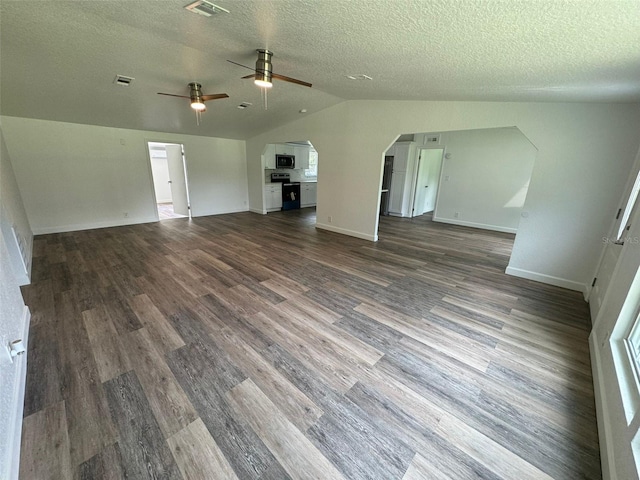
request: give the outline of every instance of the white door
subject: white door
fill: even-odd
[[[423,213],[426,213],[434,211],[436,204],[437,193],[439,184],[440,174],[442,166],[443,149],[424,149],[422,152],[422,158],[424,158],[428,167],[425,202],[423,208]]]
[[[421,149],[419,157],[416,179],[416,189],[414,199],[413,212],[413,216],[419,216],[425,213],[432,212],[435,208],[437,193],[442,162],[443,149]]]
[[[173,207],[175,213],[187,216],[189,215],[189,205],[187,187],[185,172],[185,166],[183,158],[181,145],[166,145],[167,158],[169,170]]]

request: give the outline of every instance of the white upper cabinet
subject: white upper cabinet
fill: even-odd
[[[276,144],[275,147],[275,153],[279,155],[283,154],[284,155],[294,155],[294,147],[293,145],[283,144]]]
[[[264,160],[265,169],[275,169],[276,167],[275,159],[276,149],[276,145],[272,144],[268,144],[265,149],[265,153],[263,154]]]
[[[294,147],[295,163],[295,169],[309,169],[309,158],[310,146],[298,145]]]

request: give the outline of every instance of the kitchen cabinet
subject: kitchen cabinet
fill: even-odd
[[[307,207],[315,206],[317,203],[317,183],[313,182],[302,182],[301,185],[301,192],[300,196],[302,208]]]
[[[276,169],[276,162],[275,158],[276,152],[276,145],[272,144],[268,144],[265,149],[265,151],[263,155],[264,159],[265,169]]]
[[[282,183],[273,183],[271,184],[266,184],[264,188],[265,209],[268,211],[276,211],[281,210],[283,205],[282,194]]]
[[[293,145],[283,144],[275,144],[275,154],[294,155],[294,151],[295,147]]]
[[[294,147],[295,163],[295,169],[309,169],[309,157],[310,147],[302,145]]]

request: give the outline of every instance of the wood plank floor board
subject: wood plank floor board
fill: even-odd
[[[234,409],[244,417],[287,472],[297,478],[310,480],[322,478],[328,480],[343,480],[343,477],[329,460],[317,450],[307,438],[280,412],[278,408],[256,385],[250,378],[227,392],[227,397]]]
[[[291,422],[304,432],[317,421],[322,414],[322,410],[310,400],[290,382],[262,356],[238,337],[229,328],[212,336],[215,344],[223,347],[233,360],[258,387],[272,400]]]
[[[231,466],[209,433],[203,421],[199,418],[166,440],[185,479],[205,479],[214,477],[218,480],[239,480]]]
[[[20,473],[23,478],[31,478],[41,480],[56,480],[66,478],[72,478],[72,465],[70,456],[69,441],[64,401],[61,401],[38,411],[24,419],[22,430],[22,450],[20,466]]]
[[[481,463],[458,448],[456,444],[448,441],[436,432],[441,418],[440,414],[436,417],[422,415],[418,417],[406,411],[391,400],[372,388],[358,383],[348,392],[347,396],[373,419],[395,426],[394,430],[401,440],[416,452],[428,453],[430,468],[422,468],[422,473],[429,478],[448,478],[471,479],[481,478],[492,479],[500,478]],[[414,478],[422,478],[415,471]],[[419,422],[418,418],[424,419]]]
[[[125,336],[123,340],[127,347],[133,368],[141,385],[148,403],[165,438],[170,436],[179,431],[195,420],[198,415],[167,364],[160,348],[156,347],[152,337],[146,328],[142,328]]]
[[[185,342],[175,330],[169,321],[159,310],[146,294],[140,294],[129,299],[129,304],[143,326],[146,328],[153,340],[155,345],[158,346],[164,354],[185,345]]]
[[[225,393],[235,385],[223,383],[213,374],[207,370],[207,364],[203,362],[202,355],[193,349],[193,345],[189,345],[171,352],[168,356],[169,365],[203,421],[214,440],[239,478],[243,480],[257,479],[267,470],[271,463],[276,461],[272,454],[246,422],[231,407],[225,399]],[[238,378],[237,384],[245,378]],[[194,370],[194,364],[199,367]]]
[[[602,478],[588,345],[589,311],[580,293],[505,275],[515,235],[431,222],[430,214],[410,219],[381,217],[378,243],[315,229],[315,208],[258,215],[247,212],[39,236],[35,237],[31,285],[22,288],[32,314],[22,457],[24,478],[173,478],[263,480],[342,477],[346,479],[440,479]]]
[[[61,401],[63,396],[60,387],[61,380],[60,375],[61,367],[58,352],[58,340],[56,327],[49,317],[35,325],[30,325],[29,342],[29,348],[27,352],[27,378],[40,377],[38,382],[27,382],[25,389],[25,399],[23,415],[25,417]]]
[[[119,445],[117,442],[113,444],[106,446],[100,452],[84,462],[80,464],[75,477],[76,480],[119,480],[126,478],[122,463],[122,457]]]
[[[120,449],[122,457],[122,465],[127,477],[135,478],[164,479],[170,480],[182,478],[171,452],[168,447],[155,417],[152,412],[141,385],[133,371],[128,372],[105,383],[105,388],[112,418],[118,429]]]

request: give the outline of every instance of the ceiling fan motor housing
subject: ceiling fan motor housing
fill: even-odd
[[[201,84],[193,82],[189,84],[190,89],[190,93],[191,107],[195,110],[204,111],[206,108],[203,101],[202,96]]]
[[[258,58],[255,69],[256,70],[255,79],[256,84],[263,86],[269,86],[272,82],[272,67],[271,58],[273,54],[271,51],[262,49],[257,50],[258,54]]]

